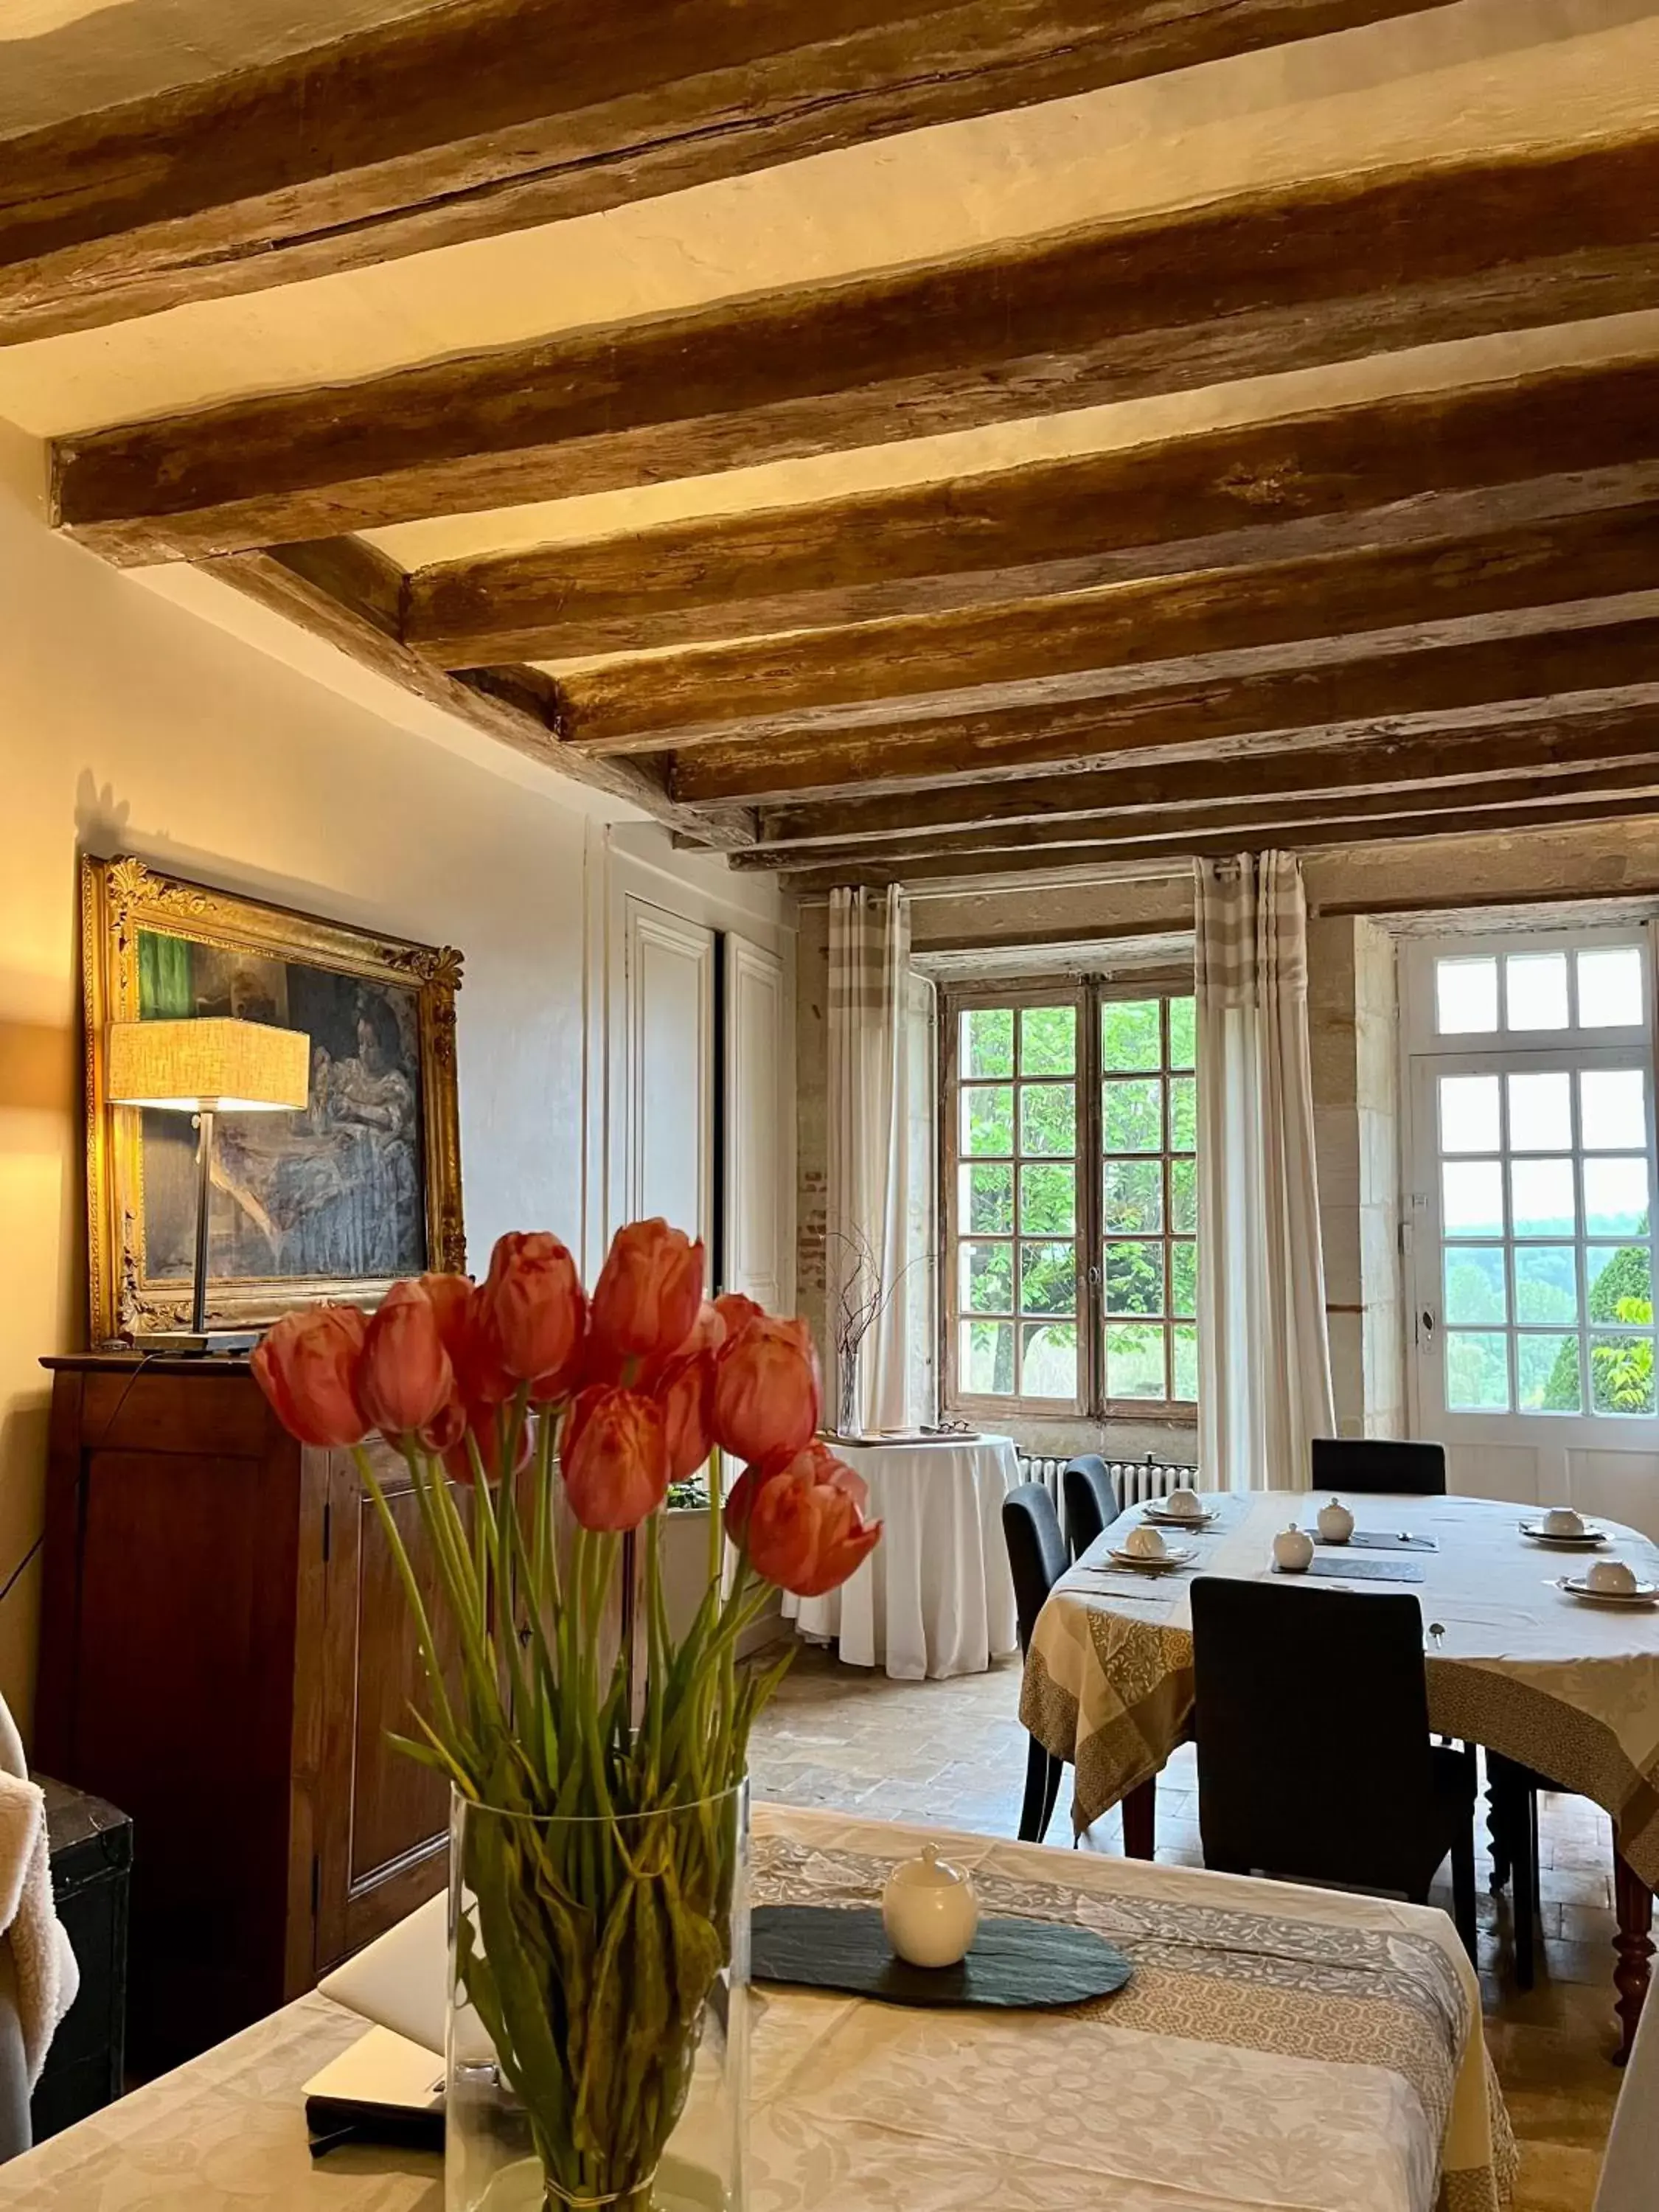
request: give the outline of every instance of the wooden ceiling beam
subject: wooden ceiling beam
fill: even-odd
[[[191,557],[543,499],[556,499],[949,432],[1365,357],[1380,352],[1659,306],[1659,131],[1640,138],[1316,180],[969,253],[917,269],[793,288],[678,315],[586,330],[339,384],[252,398],[59,441],[55,471],[58,520],[80,539],[120,562]]]
[[[1659,619],[1649,617],[1515,638],[1364,653],[1343,663],[1188,684],[1113,701],[1088,701],[1043,709],[919,722],[828,739],[705,746],[673,757],[669,790],[679,803],[766,806],[953,783],[979,787],[1060,767],[1073,772],[1256,750],[1312,746],[1489,721],[1498,709],[1515,722],[1659,702]]]
[[[765,743],[975,714],[1045,708],[1272,667],[1288,671],[1352,657],[1357,641],[1431,632],[1435,644],[1462,644],[1559,625],[1659,589],[1659,502],[1510,530],[1278,562],[1245,572],[1217,569],[1113,586],[1100,592],[896,621],[605,665],[560,678],[562,727],[568,738],[599,754],[640,755],[722,742]]]
[[[258,65],[27,133],[0,146],[0,343],[97,326],[190,301],[313,277],[449,244],[594,212],[899,132],[1052,99],[1420,10],[1419,0],[462,0]]]
[[[1386,818],[1353,815],[1297,822],[1271,810],[1251,820],[1240,817],[1222,828],[1200,831],[1183,823],[1165,837],[1127,843],[1116,838],[1045,848],[992,843],[959,850],[927,849],[910,856],[885,851],[854,854],[792,873],[784,878],[790,890],[803,897],[839,887],[1054,873],[1079,867],[1224,857],[1246,849],[1348,849],[1377,843],[1480,835],[1516,836],[1535,831],[1627,820],[1659,820],[1659,774],[1651,786],[1633,794],[1604,792],[1584,797],[1548,797],[1501,805],[1448,805]]]
[[[402,582],[402,572],[372,548],[360,545],[348,556],[331,548],[326,562],[312,549],[292,564],[278,551],[262,551],[204,562],[201,569],[325,641],[396,685],[559,773],[624,801],[697,842],[723,850],[753,840],[754,817],[748,810],[715,808],[705,816],[688,817],[671,801],[659,763],[587,759],[561,741],[556,695],[550,680],[534,668],[479,671],[465,678],[434,670],[398,642],[387,627]]]
[[[966,785],[896,797],[761,811],[757,841],[745,859],[751,865],[817,865],[834,849],[871,853],[959,833],[1001,831],[1043,836],[1064,824],[1207,811],[1218,805],[1323,799],[1339,809],[1351,798],[1410,794],[1420,800],[1439,786],[1514,785],[1592,771],[1659,766],[1659,709],[1644,707],[1519,726],[1503,720],[1407,739],[1378,739],[1328,748],[1240,755],[1092,774],[1033,777],[988,788]]]
[[[1626,360],[1474,386],[1326,408],[945,482],[665,526],[629,535],[420,568],[410,579],[404,636],[422,654],[447,667],[627,653],[931,617],[1105,587],[1134,579],[1528,526],[1565,514],[1659,497],[1659,365]],[[769,679],[806,688],[822,670],[817,646],[795,635],[762,662]],[[636,720],[652,675],[582,679],[588,696]],[[897,633],[894,643],[925,653],[925,634]]]

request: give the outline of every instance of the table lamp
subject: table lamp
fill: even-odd
[[[305,1109],[309,1096],[310,1041],[305,1033],[250,1021],[214,1017],[191,1019],[163,1018],[112,1023],[108,1030],[105,1094],[112,1104],[190,1113],[198,1126],[198,1192],[190,1337],[172,1336],[175,1349],[206,1350],[205,1312],[209,1267],[209,1207],[214,1125],[216,1112],[293,1111]]]

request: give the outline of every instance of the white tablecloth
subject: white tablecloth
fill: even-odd
[[[1020,1478],[1014,1446],[1006,1437],[981,1436],[973,1442],[953,1440],[836,1447],[871,1487],[871,1511],[884,1522],[884,1536],[870,1559],[842,1589],[817,1600],[784,1599],[784,1613],[810,1640],[839,1643],[842,1661],[866,1668],[883,1664],[890,1678],[914,1680],[978,1672],[1018,1645],[1015,1601],[1000,1519],[1003,1498]]]

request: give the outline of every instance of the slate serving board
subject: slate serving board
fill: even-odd
[[[1345,1579],[1420,1583],[1425,1579],[1423,1568],[1410,1559],[1365,1559],[1344,1556],[1350,1547],[1328,1547],[1318,1552],[1304,1572],[1315,1577]],[[1273,1571],[1277,1574],[1285,1571],[1274,1565]]]
[[[1115,1993],[1130,1979],[1133,1965],[1121,1952],[1088,1929],[1033,1920],[983,1917],[969,1954],[956,1966],[941,1969],[916,1968],[895,1957],[876,1909],[787,1905],[756,1907],[750,1917],[751,1976],[757,1981],[836,1990],[885,2002],[914,2006],[1056,2009]]]

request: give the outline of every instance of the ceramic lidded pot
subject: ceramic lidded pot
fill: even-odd
[[[1317,1513],[1317,1525],[1320,1540],[1329,1544],[1345,1544],[1352,1539],[1355,1525],[1353,1514],[1337,1498],[1334,1497]]]
[[[884,1929],[897,1956],[915,1966],[937,1969],[954,1965],[966,1954],[976,1933],[979,1917],[977,1899],[968,1872],[940,1858],[936,1845],[926,1844],[920,1856],[895,1866],[883,1890],[882,1913]]]
[[[1315,1547],[1310,1536],[1294,1522],[1274,1537],[1273,1546],[1273,1564],[1281,1572],[1303,1573],[1311,1565],[1315,1554]]]

